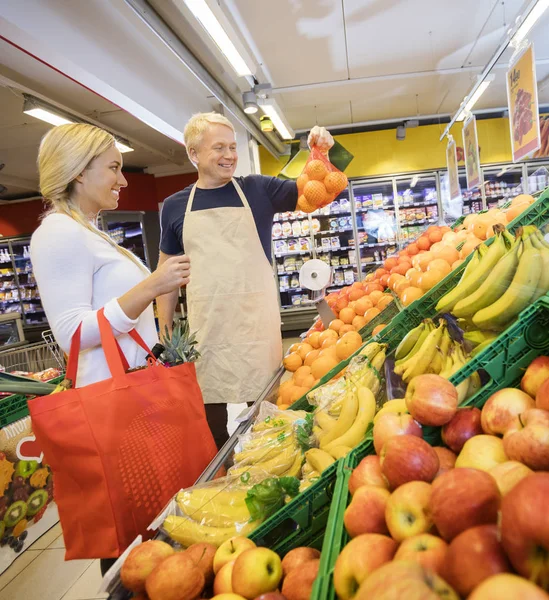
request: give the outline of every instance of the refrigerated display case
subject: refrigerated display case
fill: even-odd
[[[549,184],[549,165],[531,164],[527,166],[528,188],[528,193],[532,194],[544,190]]]
[[[22,325],[21,318],[19,313],[14,313],[0,315],[0,352],[6,350],[20,346],[26,343]]]
[[[501,207],[514,197],[520,194],[528,192],[525,177],[525,164],[516,164],[514,165],[490,166],[482,167],[484,183],[484,194],[487,209]]]
[[[445,224],[451,224],[461,217],[461,216],[479,212],[484,209],[484,202],[482,186],[471,189],[467,189],[467,180],[464,168],[459,168],[458,173],[461,194],[458,198],[450,199],[448,172],[446,171],[439,174],[440,184],[440,194],[443,220]]]

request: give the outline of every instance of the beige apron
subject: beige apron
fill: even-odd
[[[191,331],[196,331],[201,357],[196,365],[198,378],[205,403],[240,403],[255,401],[280,365],[282,356],[281,322],[274,274],[263,250],[252,213],[246,198],[237,182],[233,178],[232,182],[242,202],[243,207],[225,207],[191,211],[197,185],[193,186],[187,205],[183,228],[184,249],[191,262],[191,277],[187,290],[188,316]]]

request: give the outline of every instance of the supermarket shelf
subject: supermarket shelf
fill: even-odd
[[[334,230],[330,230],[320,231],[314,234],[317,235],[326,235],[331,234],[331,235],[340,233],[351,232],[353,231],[353,228],[339,228],[341,229]]]
[[[401,223],[400,225],[401,227],[418,226],[416,225],[430,224],[438,222],[438,218],[432,218],[430,219],[424,219],[411,222]]]
[[[304,216],[292,216],[294,217],[290,217],[282,219],[273,219],[273,222],[284,223],[282,222],[289,221],[294,221],[298,220],[301,221],[308,220],[308,216],[302,217]]]
[[[3,300],[0,300],[0,304],[16,303],[20,303],[20,299],[7,299]]]
[[[354,246],[341,246],[343,247],[335,248],[317,248],[316,251],[318,253],[330,252],[335,251],[343,251],[355,249]]]
[[[13,277],[15,272],[13,271],[8,272],[10,273],[0,273],[0,278],[7,277]]]
[[[361,248],[370,248],[383,247],[391,245],[397,245],[397,240],[390,242],[365,243],[362,243],[358,246]]]
[[[425,207],[438,205],[438,203],[435,199],[434,201],[429,201],[424,203],[422,202],[415,202],[405,203],[399,204],[399,208],[404,208],[421,207]]]
[[[280,253],[276,254],[275,252],[275,257],[278,258],[282,258],[286,256],[298,255],[311,254],[313,250],[304,250],[302,251],[291,251],[284,253]]]
[[[384,261],[371,261],[367,262],[361,262],[361,264],[363,267],[373,265],[383,265],[384,263]]]
[[[308,290],[300,287],[292,288],[294,287],[290,288],[284,289],[280,289],[278,290],[282,293],[299,292],[310,291]]]
[[[300,273],[300,270],[289,270],[291,271],[287,271],[280,273],[282,272],[277,273],[278,276],[281,277],[279,276],[289,275],[293,274]]]

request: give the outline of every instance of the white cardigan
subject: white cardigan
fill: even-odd
[[[98,235],[90,231],[68,216],[60,214],[51,214],[45,218],[32,236],[30,250],[32,264],[43,306],[55,339],[64,352],[68,354],[73,334],[81,322],[81,349],[76,386],[81,387],[111,377],[100,343],[100,338],[96,315],[100,308],[105,307],[105,315],[111,324],[123,352],[131,368],[145,364],[145,352],[126,334],[135,327],[150,348],[158,341],[152,304],[135,320],[130,319],[122,310],[117,300],[146,277],[146,273]]]

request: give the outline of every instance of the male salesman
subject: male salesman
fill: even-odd
[[[271,264],[271,238],[274,213],[296,210],[298,196],[296,182],[258,175],[233,178],[238,159],[234,127],[226,117],[214,112],[194,115],[184,129],[184,140],[189,157],[198,170],[198,182],[165,199],[161,216],[160,265],[171,256],[185,253],[192,265],[192,276],[187,287],[188,314],[190,330],[197,333],[201,357],[197,363],[197,373],[205,404],[208,421],[218,448],[227,441],[227,404],[255,401],[280,365],[282,358],[281,324],[276,285]],[[178,290],[156,299],[161,334],[166,324],[171,328],[178,297]],[[309,145],[315,145],[327,152],[334,142],[332,137],[325,129],[315,126],[309,136]]]

